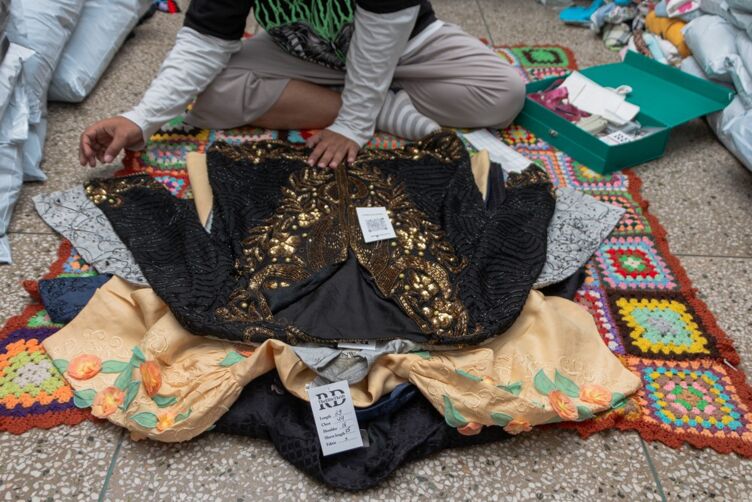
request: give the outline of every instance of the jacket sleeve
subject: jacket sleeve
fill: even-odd
[[[413,6],[392,12],[380,13],[367,10],[361,6],[363,2],[359,2],[356,10],[354,24],[355,28],[347,55],[347,68],[341,108],[335,121],[328,129],[343,135],[363,146],[373,135],[376,119],[381,109],[390,86],[397,63],[404,51],[419,12],[418,1]],[[381,4],[378,2],[364,2],[369,4]]]

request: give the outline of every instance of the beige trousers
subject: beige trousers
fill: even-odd
[[[525,93],[524,80],[515,69],[477,39],[451,24],[445,24],[428,38],[422,45],[400,59],[394,74],[393,87],[405,89],[418,111],[442,125],[450,127],[506,127],[523,108]],[[250,124],[269,110],[278,99],[290,80],[300,80],[326,86],[344,86],[345,72],[302,60],[285,52],[277,46],[267,33],[262,32],[244,42],[243,48],[231,58],[228,65],[199,97],[187,119],[187,123],[204,128],[230,128]]]

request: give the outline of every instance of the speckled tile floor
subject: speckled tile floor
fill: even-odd
[[[692,499],[749,500],[752,492],[752,461],[687,447],[677,450],[644,442],[634,433],[605,432],[585,441],[570,433],[548,431],[513,439],[501,445],[450,451],[407,465],[381,487],[356,495],[329,490],[304,476],[280,459],[269,443],[210,433],[182,446],[130,441],[122,431],[105,423],[85,423],[75,427],[59,427],[50,431],[32,431],[19,437],[0,433],[0,498],[4,500],[180,500],[355,499],[400,500],[404,499],[629,500]],[[716,141],[704,123],[697,120],[675,130],[665,157],[638,168],[651,208],[669,232],[669,243],[722,326],[737,343],[745,368],[752,372],[752,334],[749,330],[752,311],[752,233],[748,232],[752,203],[752,176]],[[96,119],[124,111],[138,100],[172,43],[183,16],[158,15],[136,30],[136,36],[123,47],[92,96],[82,105],[51,104],[45,167],[49,182],[25,186],[10,229],[15,265],[0,267],[0,320],[18,312],[27,299],[19,280],[42,274],[55,255],[57,239],[36,215],[30,202],[34,194],[66,187],[93,174],[77,165],[76,145],[81,129]],[[555,12],[541,7],[532,0],[433,0],[440,16],[498,44],[555,43],[573,48],[581,67],[616,60],[589,31],[560,25]]]

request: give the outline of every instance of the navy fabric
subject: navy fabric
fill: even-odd
[[[398,409],[406,405],[419,394],[418,389],[413,385],[409,383],[403,383],[394,388],[388,395],[384,396],[372,405],[366,408],[356,408],[356,416],[359,422],[370,421],[380,417],[387,416],[393,413]]]
[[[112,276],[106,275],[98,275],[86,277],[69,277],[43,280],[39,280],[39,292],[42,302],[52,321],[56,323],[68,323],[79,313],[92,297],[98,288],[104,285]]]

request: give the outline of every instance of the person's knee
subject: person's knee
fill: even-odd
[[[493,110],[494,119],[490,125],[499,128],[505,128],[512,123],[524,106],[526,94],[526,84],[523,78],[516,72],[507,72],[499,82],[497,87],[491,98],[491,104],[488,109]]]
[[[186,118],[186,122],[194,126],[202,128],[227,129],[244,125],[252,118],[248,116],[249,108],[247,101],[250,93],[254,91],[258,83],[256,75],[252,72],[233,69],[226,69],[216,77],[214,81],[197,97],[190,112]]]

